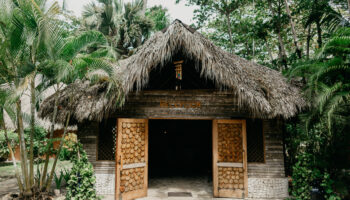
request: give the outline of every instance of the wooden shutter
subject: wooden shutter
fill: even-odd
[[[129,200],[143,197],[147,196],[148,182],[148,119],[122,119],[118,119],[117,127],[118,133],[117,137],[116,170],[116,184],[115,199]]]
[[[244,198],[248,196],[247,169],[246,139],[246,120],[213,120],[213,175],[214,197],[223,197]]]

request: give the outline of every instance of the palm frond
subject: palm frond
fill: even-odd
[[[322,83],[318,84],[322,87],[322,92],[316,99],[317,105],[319,105],[320,113],[324,112],[324,107],[327,103],[334,95],[337,92],[341,89],[343,84],[341,82],[337,82],[339,83],[336,83],[330,87]]]
[[[65,60],[70,60],[75,57],[78,53],[84,50],[88,47],[95,44],[100,44],[102,45],[107,43],[106,39],[102,33],[97,31],[86,31],[81,34],[77,37],[71,38],[64,46],[62,50],[62,55],[61,53],[62,58],[67,59]]]

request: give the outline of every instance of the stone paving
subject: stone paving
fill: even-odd
[[[235,200],[231,198],[212,198],[212,182],[209,182],[208,179],[195,177],[196,178],[179,178],[181,177],[171,178],[165,178],[149,179],[148,197],[144,198],[140,198],[136,200],[230,200]],[[6,194],[12,192],[16,192],[18,189],[15,177],[0,182],[0,200]],[[192,195],[192,197],[168,197],[168,192],[190,192]],[[114,195],[104,195],[102,200],[114,200]],[[257,198],[253,200],[258,200]],[[268,200],[273,200],[272,198]]]
[[[9,178],[11,179],[7,179],[0,182],[0,199],[2,199],[4,195],[5,195],[11,192],[15,192],[19,190],[18,189],[17,182],[15,178]]]
[[[199,178],[200,177],[188,178],[184,178],[178,177],[174,178],[165,178],[149,179],[148,197],[144,198],[140,198],[136,200],[239,200],[232,198],[213,198],[212,187],[212,182],[209,182],[205,177]],[[168,197],[168,192],[190,192],[192,195],[192,197]],[[271,198],[256,198],[252,199],[248,198],[245,200],[278,200]],[[103,200],[114,200],[114,195],[108,195],[104,196]]]
[[[187,179],[177,177],[175,178],[164,178],[150,179],[149,181],[148,196],[145,198],[140,198],[136,200],[210,200],[208,199],[228,200],[228,198],[212,198],[212,183],[205,178],[185,178]],[[192,197],[168,197],[168,192],[190,192],[192,195]],[[105,196],[102,200],[114,200],[114,196]]]

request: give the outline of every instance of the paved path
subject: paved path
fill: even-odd
[[[215,200],[228,200],[228,198],[212,198],[213,194],[212,193],[212,183],[208,182],[207,178],[197,178],[199,177],[191,178],[185,178],[178,177],[174,178],[164,178],[150,179],[149,181],[148,196],[145,198],[140,198],[136,200]],[[191,193],[192,197],[168,197],[168,192],[186,192]],[[104,196],[103,200],[114,200],[114,196]],[[230,197],[229,200],[233,200]]]
[[[1,198],[5,195],[11,192],[15,192],[19,190],[18,189],[17,182],[15,178],[10,178],[12,179],[8,179],[0,182],[0,198]]]
[[[13,192],[17,192],[18,191],[18,187],[17,182],[15,178],[11,178],[9,179],[1,180],[0,183],[0,199],[2,200],[6,198],[4,196],[8,194]]]

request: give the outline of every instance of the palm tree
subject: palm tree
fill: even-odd
[[[40,186],[40,191],[46,191],[51,184],[52,178],[52,174],[55,168],[56,160],[51,170],[50,177],[46,179],[47,167],[48,169],[49,152],[46,153],[46,158],[42,178],[38,183],[34,183],[33,150],[33,137],[34,131],[31,132],[30,143],[29,163],[25,144],[21,103],[20,98],[26,89],[30,87],[31,95],[31,123],[32,131],[35,121],[35,106],[39,87],[55,85],[57,90],[56,95],[58,97],[63,82],[67,82],[74,79],[71,72],[76,68],[81,72],[90,65],[93,61],[98,59],[96,53],[92,59],[78,54],[81,52],[87,52],[87,47],[102,45],[106,45],[106,39],[101,33],[94,31],[85,32],[74,38],[64,38],[63,29],[58,20],[59,8],[56,2],[46,10],[46,0],[40,1],[14,1],[1,0],[1,5],[4,5],[3,12],[0,13],[0,39],[2,42],[0,49],[0,79],[1,83],[6,83],[14,93],[16,109],[16,121],[20,147],[22,177],[18,178],[18,184],[21,190],[20,193],[24,196],[32,196],[32,191],[36,186]],[[52,119],[52,125],[50,131],[50,139],[52,139],[57,111],[57,102]],[[35,83],[36,78],[39,73],[43,78],[39,84]]]
[[[50,45],[50,60],[43,64],[40,69],[46,80],[46,87],[48,86],[55,85],[55,103],[54,112],[52,118],[49,138],[52,139],[55,125],[58,107],[58,98],[63,84],[69,84],[73,82],[77,79],[83,79],[90,68],[96,67],[96,63],[101,63],[103,59],[94,54],[79,54],[83,52],[86,53],[86,49],[91,46],[102,45],[106,45],[107,41],[101,32],[94,31],[81,32],[78,36],[53,41],[55,45]],[[55,167],[56,165],[58,156],[56,156],[49,178],[45,180],[46,177],[42,177],[41,186],[43,190],[47,190],[51,184]],[[46,154],[46,160],[43,172],[43,174],[46,174],[48,166],[49,154]],[[66,133],[66,125],[65,130],[61,140],[61,142]],[[69,123],[70,116],[67,116],[67,123]],[[60,152],[62,145],[60,145],[57,155]],[[53,32],[57,32],[60,30],[56,30]],[[57,45],[60,48],[56,49]]]
[[[342,15],[337,10],[333,9],[331,5],[329,0],[297,0],[296,3],[297,6],[296,11],[302,16],[303,24],[305,28],[314,25],[316,26],[316,31],[318,47],[321,48],[323,44],[323,39],[324,41],[323,35],[324,29],[331,32],[335,31],[339,28],[349,24],[348,20],[344,19]]]
[[[307,117],[307,122],[306,120],[307,127],[311,127],[316,122],[323,119],[327,119],[329,131],[332,129],[332,123],[346,120],[349,114],[350,98],[350,64],[348,59],[350,50],[350,28],[343,28],[338,30],[330,40],[326,43],[317,57],[313,60],[298,66],[290,72],[290,76],[302,76],[306,79],[307,83],[305,91],[306,96],[311,100],[312,107]]]
[[[5,83],[9,86],[11,90],[20,89],[21,75],[19,71],[19,66],[21,66],[25,63],[23,58],[28,58],[28,50],[27,46],[23,40],[24,40],[21,36],[24,30],[24,28],[16,23],[20,20],[13,15],[18,11],[17,6],[11,1],[2,1],[0,5],[4,5],[4,8],[0,15],[1,19],[1,31],[0,35],[2,41],[1,50],[1,63],[2,69],[5,69],[1,77],[3,83]],[[19,139],[20,147],[21,162],[22,162],[21,168],[21,172],[22,176],[19,181],[19,185],[21,189],[21,194],[31,195],[30,182],[28,174],[27,155],[24,138],[23,123],[22,112],[20,98],[17,97],[15,101],[16,108],[17,130]],[[22,182],[22,178],[23,180],[23,185]]]
[[[133,50],[139,46],[149,37],[153,24],[149,18],[144,16],[143,11],[143,0],[137,0],[130,2],[124,4],[122,0],[98,0],[99,4],[91,3],[84,7],[82,25],[87,30],[97,30],[103,33],[108,39],[108,48],[105,50],[107,55],[116,59],[127,56],[133,53]]]

